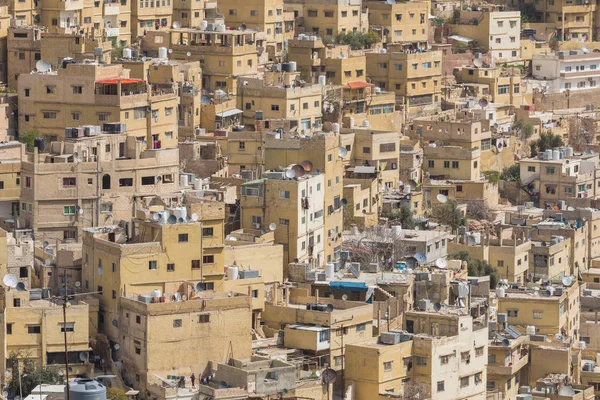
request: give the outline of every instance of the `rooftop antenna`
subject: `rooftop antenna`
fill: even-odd
[[[448,262],[445,258],[438,258],[435,263],[438,268],[443,269],[447,268]]]
[[[270,223],[269,226],[269,230],[271,231],[275,231],[276,229],[276,224],[274,223]]]
[[[343,158],[347,156],[348,152],[348,150],[344,147],[339,147],[338,152],[338,156],[341,158]]]
[[[181,28],[181,23],[178,21],[174,21],[172,25],[172,26],[174,29],[178,29]]]
[[[17,286],[18,282],[16,275],[12,274],[8,274],[3,277],[3,281],[4,285],[10,288],[14,288]]]
[[[191,216],[192,221],[194,221],[194,222],[198,221],[199,217],[197,213],[193,213]]]
[[[480,68],[483,66],[483,61],[481,59],[477,58],[473,60],[473,63],[475,67]]]
[[[444,195],[440,193],[440,194],[437,195],[436,198],[440,203],[447,203],[448,199],[447,196]]]
[[[36,64],[36,68],[38,72],[43,72],[41,73],[49,72],[51,69],[51,64],[47,61],[43,60],[39,60]]]
[[[288,179],[291,179],[295,177],[296,175],[294,170],[293,169],[289,169],[285,171],[285,174]]]
[[[485,108],[487,107],[489,103],[487,99],[483,98],[481,98],[478,102],[478,103],[481,108]]]

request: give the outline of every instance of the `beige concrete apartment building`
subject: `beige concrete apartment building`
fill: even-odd
[[[19,214],[19,204],[21,196],[21,186],[20,181],[21,165],[21,161],[24,151],[24,145],[15,141],[12,141],[0,144],[0,218],[11,218]]]
[[[149,86],[145,80],[129,78],[129,71],[121,65],[104,65],[93,62],[80,62],[72,64],[67,64],[56,71],[23,75],[19,84],[19,126],[21,131],[36,130],[50,141],[64,138],[66,127],[87,125],[100,126],[104,129],[104,124],[120,123],[119,132],[124,131],[130,136],[136,137],[145,142],[150,149],[176,148],[178,139],[177,130],[177,110],[179,99],[173,83]],[[148,107],[152,112],[147,112]]]
[[[223,90],[226,94],[231,92],[235,94],[238,90],[238,77],[256,77],[258,69],[258,33],[254,31],[228,30],[221,32],[187,28],[171,29],[170,32],[152,31],[147,32],[142,41],[141,51],[148,56],[157,57],[159,48],[163,47],[173,50],[169,58],[177,60],[192,61],[200,61],[203,74],[202,87],[210,91]]]
[[[173,7],[172,0],[159,1],[145,0],[141,2],[131,0],[131,34],[133,39],[143,36],[149,31],[167,31],[171,28],[173,20]]]
[[[25,226],[31,228],[41,237],[56,237],[61,240],[78,241],[84,228],[128,221],[134,216],[134,206],[142,204],[144,196],[157,196],[165,201],[179,196],[179,164],[178,149],[146,149],[142,142],[122,134],[105,134],[96,136],[68,139],[63,142],[53,142],[46,153],[39,153],[37,149],[23,158],[21,165],[21,202],[20,220]],[[56,179],[47,179],[51,175]]]
[[[425,107],[434,107],[441,102],[441,89],[442,81],[441,65],[442,51],[419,51],[415,52],[406,50],[402,45],[388,45],[387,50],[367,52],[367,75],[371,78],[371,82],[382,89],[393,92],[400,97],[405,109],[411,113]]]
[[[429,37],[429,27],[430,3],[425,1],[414,1],[391,4],[384,1],[367,1],[363,4],[368,8],[370,29],[375,31],[380,34],[384,43],[404,43],[409,42],[423,44],[427,44]]]
[[[369,28],[368,15],[362,6],[362,1],[358,0],[329,0],[325,1],[305,0],[295,0],[290,2],[286,2],[286,7],[294,12],[294,18],[302,17],[303,24],[297,23],[296,31],[312,35],[335,37],[340,34],[353,31],[366,32]]]
[[[41,22],[40,14],[41,12],[41,5],[39,1],[31,0],[20,1],[8,0],[3,0],[0,4],[7,7],[8,13],[17,24],[22,24],[30,25]]]
[[[284,41],[294,38],[295,17],[293,12],[285,10],[283,0],[252,0],[248,3],[243,3],[233,0],[220,0],[219,7],[224,16],[225,22],[228,26],[236,28],[245,25],[246,29],[255,29],[266,34],[266,43],[269,60],[274,61],[279,60],[284,50]]]

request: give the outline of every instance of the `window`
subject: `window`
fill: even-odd
[[[144,185],[154,185],[155,183],[155,176],[147,176],[141,178],[141,184]]]
[[[55,86],[46,86],[46,93],[49,94],[55,94],[55,90],[56,90]]]
[[[395,150],[395,143],[384,143],[380,144],[380,152],[394,152]]]
[[[448,364],[449,360],[449,356],[447,355],[443,355],[445,356],[440,356],[440,363],[443,365]]]
[[[438,381],[437,384],[437,392],[444,392],[445,388],[445,382],[443,381]]]
[[[178,237],[178,242],[180,243],[184,242],[188,242],[188,234],[186,233],[184,234],[179,234]]]
[[[335,356],[334,361],[335,366],[343,366],[344,357],[342,356]]]
[[[57,113],[52,111],[46,111],[44,112],[43,113],[43,119],[56,119],[57,117]]]
[[[174,272],[175,270],[175,264],[173,263],[168,263],[167,266],[167,272]]]
[[[156,260],[152,260],[150,261],[149,262],[149,270],[156,270],[157,268],[157,262]]]
[[[214,264],[214,255],[206,255],[204,256],[203,257],[203,264]]]
[[[82,86],[73,86],[72,88],[73,94],[82,94]]]
[[[536,167],[534,166],[528,166],[527,171],[530,172],[534,172],[536,171]]]
[[[31,325],[29,326],[28,327],[28,334],[40,334],[41,332],[41,327],[38,325]]]
[[[533,318],[536,319],[543,319],[543,311],[538,311],[534,310],[533,313]]]
[[[238,149],[241,150],[245,150],[245,142],[241,141],[238,144]]]
[[[279,194],[280,198],[285,199],[289,199],[290,197],[290,192],[285,190],[280,190]]]
[[[66,215],[75,215],[76,211],[76,206],[64,206],[63,209],[63,214]]]
[[[119,181],[119,186],[122,187],[132,187],[133,185],[133,179],[131,178],[120,178]]]
[[[507,316],[510,317],[518,317],[518,310],[516,309],[508,309],[507,312]]]
[[[272,104],[271,107],[271,111],[279,111],[279,105],[275,104]]]
[[[183,325],[182,319],[174,319],[173,322],[173,327],[176,328],[181,328]]]
[[[509,85],[499,85],[498,88],[498,94],[508,94],[509,92]]]
[[[551,167],[546,167],[546,174],[553,175],[555,172],[555,168]]]
[[[466,377],[460,378],[460,388],[469,386],[470,377],[468,376]]]
[[[258,10],[251,10],[250,12],[250,16],[258,16]]]
[[[13,334],[12,333],[12,328],[13,324],[11,323],[7,323],[6,326],[6,333],[9,335]]]
[[[392,370],[392,367],[393,361],[386,361],[388,362],[384,362],[384,371],[388,372]]]
[[[25,88],[24,91],[24,93],[25,97],[29,97],[30,95],[30,90],[29,88]]]
[[[423,366],[427,365],[427,359],[425,357],[417,356],[416,359],[416,363],[417,365],[421,365]]]
[[[198,315],[198,323],[206,323],[210,322],[210,314],[202,314]]]
[[[17,308],[21,306],[21,299],[19,298],[14,298],[13,301],[13,307],[17,307]]]
[[[428,160],[428,167],[430,168],[434,168],[435,164],[434,160]]]
[[[483,356],[484,352],[484,347],[482,346],[480,347],[476,347],[475,350],[475,355],[476,357]]]
[[[366,329],[366,323],[361,323],[356,326],[356,331],[359,332],[364,332]]]

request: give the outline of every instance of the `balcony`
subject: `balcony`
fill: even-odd
[[[109,0],[104,2],[104,14],[105,16],[110,15],[119,15],[120,11],[120,3],[116,1]]]
[[[120,29],[118,27],[116,28],[107,28],[109,27],[105,28],[105,32],[107,37],[118,37],[120,33]]]
[[[528,363],[528,359],[527,354],[520,359],[513,363],[508,362],[505,366],[493,364],[488,364],[487,371],[488,375],[493,375],[512,376],[523,368]]]
[[[126,108],[147,106],[148,102],[148,97],[146,85],[144,81],[135,79],[116,79],[110,79],[100,80],[96,82],[96,94],[95,99],[96,105]]]

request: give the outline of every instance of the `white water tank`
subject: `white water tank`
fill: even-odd
[[[355,121],[354,117],[350,117],[349,120],[349,128],[352,129],[354,128]]]
[[[318,80],[318,84],[322,86],[325,86],[326,84],[326,76],[324,75],[319,75]]]
[[[228,280],[237,280],[238,278],[239,270],[237,266],[229,266],[227,270],[227,276]]]
[[[168,49],[165,47],[159,47],[158,52],[158,58],[163,59],[169,58],[168,57]]]
[[[363,123],[363,128],[369,128],[370,126],[370,124],[368,120],[364,120]]]
[[[161,297],[161,291],[157,289],[154,289],[153,291],[152,289],[151,296],[156,298]]]
[[[294,61],[290,61],[289,64],[290,68],[290,72],[295,72],[297,68],[297,63]]]
[[[545,152],[545,154],[544,159],[547,160],[551,160],[552,158],[553,153],[551,149],[547,149]]]
[[[326,266],[325,270],[326,278],[327,280],[331,280],[334,278],[335,270],[335,265],[332,263],[327,263]]]
[[[180,177],[180,185],[181,187],[185,187],[189,186],[189,175],[187,174],[181,174]]]
[[[395,239],[396,238],[400,237],[402,230],[402,229],[400,225],[396,225],[392,227],[392,235]]]
[[[130,48],[124,48],[123,51],[123,58],[127,59],[131,59],[132,57],[132,49]]]
[[[225,32],[226,30],[227,29],[225,24],[218,24],[216,27],[216,31],[219,32]]]
[[[380,93],[381,95],[382,89],[380,87],[375,87],[375,94],[379,95]]]
[[[387,52],[387,50],[383,48],[380,50],[381,55],[382,54],[386,54]]]
[[[559,160],[560,158],[560,151],[558,149],[554,149],[553,151],[552,149],[552,160]]]
[[[573,148],[571,146],[567,146],[569,147],[566,147],[565,151],[566,155],[566,157],[572,157],[574,153]]]
[[[207,29],[208,23],[206,20],[202,20],[200,24],[200,30],[205,31]]]
[[[339,123],[333,123],[332,126],[332,131],[335,133],[339,133],[340,131],[340,127]]]
[[[496,289],[496,294],[498,298],[502,298],[505,297],[505,289],[504,287],[500,287]]]
[[[179,220],[181,217],[184,221],[186,219],[187,215],[187,208],[185,207],[176,207],[172,209],[172,214]]]
[[[529,325],[526,328],[526,334],[530,336],[536,334],[536,330],[535,326]]]
[[[194,180],[194,189],[197,190],[201,190],[203,185],[203,180],[199,178],[198,178]]]

